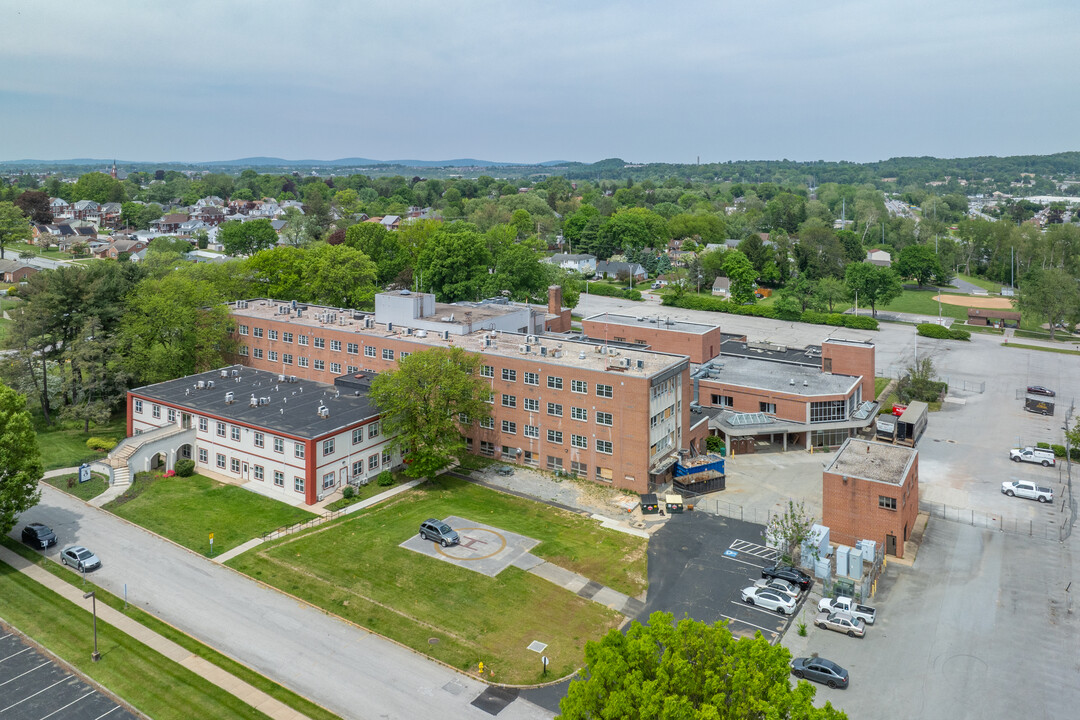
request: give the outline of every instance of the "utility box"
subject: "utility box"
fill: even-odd
[[[641,509],[643,515],[656,514],[659,512],[659,502],[656,494],[642,494],[640,497]]]
[[[836,552],[836,572],[837,576],[848,576],[852,573],[849,572],[849,554],[851,551],[849,547],[844,545],[838,545]]]

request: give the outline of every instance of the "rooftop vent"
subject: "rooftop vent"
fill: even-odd
[[[329,417],[329,410],[327,407],[320,405],[317,410],[318,416],[325,419]]]
[[[225,394],[225,400],[226,404],[232,404],[234,401],[234,393],[230,391]]]

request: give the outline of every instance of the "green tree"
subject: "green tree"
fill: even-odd
[[[345,244],[362,252],[376,264],[378,284],[384,287],[395,280],[411,261],[410,252],[403,242],[401,234],[389,231],[379,223],[367,222],[351,226],[346,231]]]
[[[237,221],[229,221],[221,225],[219,229],[218,238],[227,253],[231,255],[246,255],[250,256],[261,250],[273,247],[277,242],[277,235],[268,219],[258,219],[245,222]]]
[[[817,282],[817,295],[827,306],[830,313],[834,312],[834,305],[845,300],[848,295],[848,291],[843,281],[833,277],[826,277]]]
[[[723,268],[725,276],[730,279],[730,291],[732,301],[738,304],[746,304],[755,302],[754,288],[757,274],[749,259],[740,250],[731,250],[724,254]]]
[[[249,258],[242,261],[244,269],[250,276],[252,281],[258,289],[256,293],[261,296],[284,300],[302,300],[304,292],[304,250],[291,246],[280,246],[261,251]]]
[[[183,255],[191,250],[191,243],[185,239],[169,236],[160,236],[152,239],[147,249],[149,254],[162,253],[169,253]]]
[[[789,499],[787,511],[782,514],[771,515],[766,527],[765,536],[778,546],[785,560],[789,562],[795,562],[799,560],[795,553],[809,536],[810,531],[814,523],[814,518],[807,513],[803,502],[796,503]]]
[[[903,291],[899,278],[891,268],[881,267],[866,262],[850,263],[845,270],[845,281],[849,294],[858,302],[871,305],[872,315],[876,318],[876,306],[880,304],[885,305],[900,296]]]
[[[39,224],[51,224],[53,220],[49,195],[44,192],[36,190],[28,190],[18,195],[14,202],[24,213],[31,222]]]
[[[26,398],[7,386],[0,383],[0,534],[5,535],[14,527],[19,515],[36,504],[40,498],[38,483],[43,473],[42,461],[30,414],[26,407]]]
[[[489,267],[490,258],[484,237],[475,231],[471,225],[455,225],[441,230],[433,241],[427,243],[418,260],[416,269],[422,274],[423,286],[421,290],[433,292],[441,302],[453,302],[461,300],[476,300],[481,288],[481,282]]]
[[[373,262],[362,252],[346,245],[335,245],[320,244],[304,252],[303,264],[303,284],[306,296],[300,299],[319,304],[340,307],[352,307],[373,310],[375,292],[376,268]]]
[[[791,653],[781,645],[772,646],[759,632],[753,637],[734,638],[725,621],[710,625],[687,617],[676,623],[671,613],[654,612],[645,626],[635,620],[625,634],[614,628],[599,641],[589,641],[586,646],[586,669],[572,680],[566,697],[560,702],[560,720],[642,720],[658,718],[714,720],[782,719],[833,720],[847,717],[828,703],[819,708],[813,705],[815,690],[804,680],[792,688],[789,680]]]
[[[390,445],[403,452],[407,474],[413,477],[431,477],[465,454],[466,444],[458,424],[459,416],[463,415],[474,423],[490,416],[487,401],[489,387],[480,376],[480,359],[458,347],[448,348],[435,348],[415,353],[400,361],[398,370],[378,374],[371,384],[371,398],[380,411],[384,430],[393,438]]]
[[[13,202],[0,202],[0,259],[3,259],[6,246],[10,243],[25,242],[31,238],[32,233],[28,219]]]
[[[99,204],[110,202],[118,202],[122,203],[127,199],[123,184],[110,176],[100,172],[91,172],[81,176],[72,188],[70,200],[74,202],[81,200],[91,200]]]
[[[1061,269],[1034,269],[1025,274],[1019,286],[1018,308],[1022,313],[1047,321],[1052,341],[1057,327],[1069,320],[1076,320],[1080,313],[1080,289],[1078,289],[1077,280]]]
[[[634,207],[614,213],[601,232],[610,238],[615,247],[626,251],[637,250],[647,247],[658,248],[665,247],[670,236],[667,224],[664,218],[644,208]]]
[[[105,336],[101,319],[92,316],[75,341],[65,348],[65,355],[69,365],[68,385],[67,392],[72,401],[61,410],[61,418],[83,422],[85,433],[89,433],[90,423],[105,424],[110,419],[112,412],[123,400],[130,377],[121,366],[120,357],[114,338]]]
[[[782,297],[789,298],[798,304],[800,312],[804,312],[809,308],[816,308],[822,304],[818,294],[818,284],[803,275],[796,278],[793,282],[789,282],[781,292]]]
[[[933,248],[927,245],[912,245],[902,249],[895,268],[899,276],[906,278],[915,278],[919,287],[927,284],[934,278],[942,274],[942,268],[939,260]]]

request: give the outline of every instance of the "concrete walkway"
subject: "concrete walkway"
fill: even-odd
[[[97,610],[97,615],[100,619],[240,699],[254,708],[277,720],[305,720],[305,716],[206,660],[195,655],[179,645],[103,603]],[[80,589],[64,581],[6,548],[0,546],[0,560],[52,591],[81,607],[89,605]]]
[[[644,602],[602,585],[574,572],[547,562],[531,554],[526,554],[514,561],[513,565],[559,586],[584,598],[594,601],[618,612],[631,619],[637,617],[645,607]]]
[[[88,504],[95,507],[101,507],[114,499],[120,495],[126,490],[128,486],[121,486],[109,485],[103,493],[89,500]],[[43,475],[43,479],[72,474],[77,474],[79,471],[79,466],[63,468],[46,471]]]

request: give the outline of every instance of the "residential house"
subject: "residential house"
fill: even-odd
[[[643,266],[638,263],[633,263],[618,261],[598,261],[596,264],[596,277],[606,279],[616,279],[621,275],[630,277],[636,282],[644,281],[647,277],[647,272]]]
[[[212,226],[200,219],[194,217],[180,225],[178,231],[180,235],[189,236],[189,237],[201,230],[206,231]]]
[[[118,259],[120,255],[125,253],[130,254],[145,250],[149,246],[141,240],[123,239],[116,239],[105,250],[105,256],[114,259]]]
[[[73,205],[72,218],[78,220],[98,221],[100,218],[100,205],[92,200],[80,200]]]
[[[730,298],[730,279],[726,277],[717,277],[714,281],[711,293],[712,295],[726,298]]]
[[[200,199],[194,204],[194,209],[201,209],[207,207],[213,207],[224,208],[225,203],[223,199],[217,196],[210,196]]]
[[[120,218],[122,211],[121,203],[113,202],[101,204],[99,222],[100,227],[115,228],[120,227]]]
[[[171,213],[166,215],[151,224],[162,234],[174,234],[178,233],[181,225],[189,220],[191,216],[186,213]]]
[[[227,220],[227,215],[222,207],[214,205],[204,205],[195,209],[191,218],[201,221],[208,226],[216,226],[221,224]]]
[[[57,220],[65,218],[70,218],[72,210],[70,204],[61,198],[50,198],[50,209],[53,215],[54,220]]]
[[[21,261],[10,258],[0,259],[0,282],[9,283],[18,283],[26,281],[30,275],[36,274],[39,269]]]
[[[885,267],[891,267],[891,255],[886,251],[878,249],[867,252],[866,261],[874,265]]]
[[[561,268],[576,271],[586,276],[596,274],[597,260],[595,256],[590,254],[576,254],[558,253],[544,259],[545,262],[556,265]]]
[[[386,215],[379,221],[385,229],[395,231],[400,228],[401,220],[400,216],[394,215]]]

